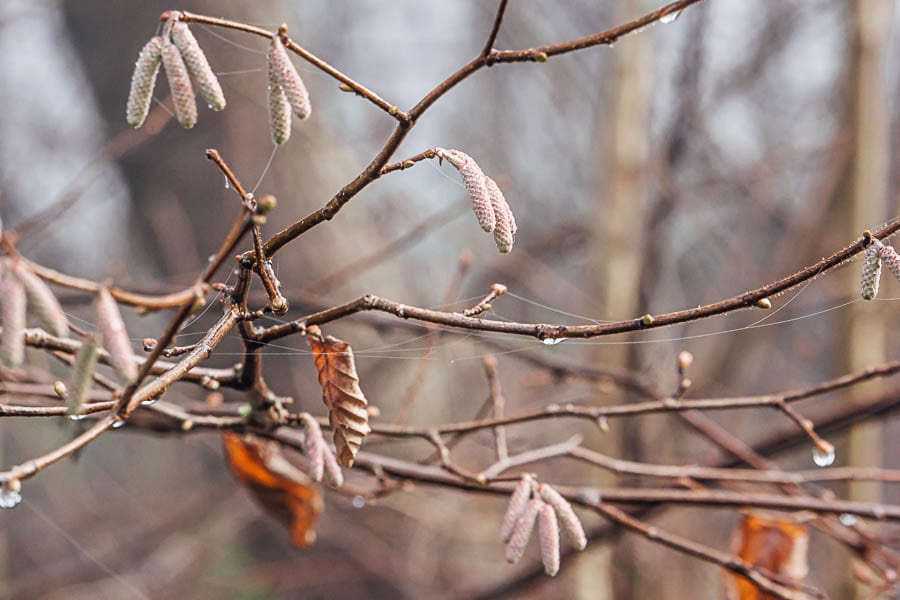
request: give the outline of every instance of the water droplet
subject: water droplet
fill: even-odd
[[[832,465],[834,462],[836,457],[834,451],[823,451],[817,448],[814,448],[813,453],[813,460],[816,465],[820,467],[826,467]]]
[[[877,504],[872,508],[873,516],[879,520],[883,520],[886,516],[885,512],[885,508],[882,504]]]
[[[841,524],[848,527],[852,526],[856,524],[858,520],[856,516],[848,513],[843,513],[839,516],[839,520]]]
[[[159,398],[160,397],[153,397],[148,399],[141,402],[142,407],[143,406],[151,406],[158,402]]]
[[[121,420],[122,419],[118,419],[112,423],[112,429],[116,429],[120,428],[125,425],[125,421]]]
[[[230,183],[227,177],[225,177],[225,183],[224,185],[225,189],[230,189]]]
[[[540,340],[545,345],[556,345],[566,340],[568,338],[562,337],[555,338],[549,337]]]
[[[20,502],[22,498],[20,493],[9,488],[4,485],[0,490],[0,508],[13,508]]]
[[[610,427],[609,425],[608,418],[604,415],[602,415],[597,418],[596,422],[600,430],[605,433],[610,431]]]
[[[72,421],[79,421],[84,419],[88,415],[82,414],[74,414],[68,416],[68,419]]]
[[[661,17],[659,21],[664,24],[669,24],[675,22],[681,14],[682,11],[673,11]]]
[[[353,507],[358,509],[362,509],[366,506],[366,502],[365,498],[359,495],[353,497],[351,502]]]

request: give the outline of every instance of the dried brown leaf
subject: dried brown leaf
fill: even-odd
[[[367,401],[360,387],[352,351],[349,344],[331,336],[321,337],[317,335],[309,335],[307,339],[313,351],[320,385],[323,391],[323,399],[329,411],[329,419],[334,431],[334,440],[338,455],[338,462],[345,467],[351,467],[362,442],[370,430],[368,423]]]
[[[809,538],[807,528],[802,524],[790,520],[750,514],[745,514],[735,531],[733,545],[735,553],[748,564],[797,583],[801,583],[808,573],[808,552]],[[727,573],[728,598],[732,600],[769,600],[776,597],[762,591],[750,581],[742,577]]]
[[[323,507],[321,492],[308,477],[288,462],[277,444],[251,435],[243,435],[227,432],[222,435],[227,462],[232,471],[250,490],[266,511],[289,526],[293,545],[308,548],[315,540],[315,527]]]

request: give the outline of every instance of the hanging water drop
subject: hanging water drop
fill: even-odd
[[[825,450],[814,448],[813,453],[813,460],[816,465],[820,467],[826,467],[831,465],[834,463],[836,456],[833,449]]]
[[[82,414],[74,414],[68,416],[68,419],[72,421],[79,421],[84,419],[88,415]]]
[[[566,340],[568,338],[560,337],[556,338],[548,337],[541,340],[544,345],[556,345]]]
[[[357,495],[353,497],[351,502],[353,507],[358,509],[362,509],[366,506],[366,502],[364,496]]]
[[[659,21],[664,24],[668,24],[672,23],[676,21],[680,15],[682,11],[674,11],[667,14],[661,17]]]
[[[600,430],[605,433],[609,432],[610,430],[608,419],[605,415],[602,415],[597,418],[596,422]]]
[[[116,429],[120,428],[125,425],[125,421],[120,419],[115,420],[111,425],[112,429]]]
[[[839,517],[840,523],[845,526],[850,527],[857,523],[857,516],[847,513],[842,513]]]
[[[230,183],[227,177],[225,177],[225,182],[224,186],[226,190],[231,188]]]
[[[12,481],[5,483],[0,488],[0,508],[13,508],[20,503],[22,498],[20,492],[21,486],[18,480],[12,480]]]
[[[160,397],[152,397],[141,402],[142,407],[143,406],[151,406],[157,402],[158,402],[159,398]]]

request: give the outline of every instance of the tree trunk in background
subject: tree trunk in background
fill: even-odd
[[[890,122],[886,102],[885,71],[893,4],[892,0],[871,0],[851,3],[854,13],[853,23],[855,27],[849,67],[852,85],[848,92],[852,94],[850,115],[855,141],[849,213],[847,238],[851,239],[860,235],[863,230],[883,221],[891,215],[887,209],[890,150],[890,130],[885,124]],[[847,314],[845,369],[855,370],[886,360],[886,334],[883,315],[870,303],[856,303]],[[882,466],[884,462],[883,422],[872,422],[851,429],[848,442],[848,463],[852,466]],[[880,482],[852,482],[850,486],[850,498],[861,501],[880,501],[882,491]],[[850,296],[858,297],[858,281],[851,278]],[[867,597],[867,588],[857,586],[857,597]]]
[[[622,41],[616,48],[612,85],[611,110],[605,110],[606,118],[597,118],[600,135],[606,137],[596,145],[609,151],[599,158],[603,184],[599,186],[594,225],[597,244],[594,264],[603,265],[598,271],[596,284],[599,313],[613,320],[637,315],[642,264],[643,226],[647,191],[646,178],[653,65],[651,50],[652,37],[636,36]],[[590,597],[647,597],[631,540],[624,539],[615,544],[615,563],[610,563],[611,555],[607,550],[596,559],[603,567],[582,576],[598,580],[604,572],[612,575],[602,586],[584,583],[583,590],[590,590]],[[641,460],[643,442],[637,424],[626,420],[614,421],[611,432],[601,443],[601,451],[635,460]],[[607,367],[633,369],[639,361],[639,346],[601,346],[596,351],[596,362]],[[624,22],[629,15],[640,11],[639,2],[621,3],[614,18],[615,22]]]

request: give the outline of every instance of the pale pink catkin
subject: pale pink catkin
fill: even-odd
[[[325,453],[328,451],[325,442],[324,437],[317,421],[307,413],[302,414],[302,420],[304,428],[304,446],[308,463],[308,471],[311,478],[317,482],[321,482],[324,474],[325,458]]]
[[[496,223],[496,218],[483,172],[472,157],[458,150],[443,150],[440,155],[444,158],[460,172],[471,202],[475,214],[479,224],[484,231],[493,233]]]
[[[126,119],[129,125],[137,128],[142,125],[149,111],[157,76],[162,58],[163,37],[155,36],[143,47],[135,64],[126,109]]]
[[[582,525],[580,521],[569,502],[553,488],[546,484],[541,484],[540,489],[540,495],[556,512],[562,529],[577,550],[583,550],[587,544],[587,539]]]
[[[272,39],[269,55],[269,70],[284,91],[287,101],[299,119],[306,119],[311,113],[311,107],[308,92],[298,72],[294,66],[279,36],[275,35]]]
[[[558,572],[560,565],[560,551],[559,528],[556,514],[553,508],[548,504],[543,504],[540,508],[538,524],[542,563],[547,574],[554,577]]]
[[[67,337],[69,330],[68,321],[58,299],[46,283],[35,274],[23,263],[18,263],[13,266],[14,273],[23,283],[25,290],[28,309],[46,331],[57,337]]]
[[[530,500],[516,522],[507,544],[505,557],[508,562],[515,564],[521,559],[523,555],[534,528],[535,522],[543,502],[542,500],[535,498]]]
[[[511,251],[514,243],[515,225],[515,221],[510,208],[504,196],[496,183],[492,178],[485,176],[485,182],[491,202],[492,208],[495,218],[495,227],[493,232],[496,245],[501,253],[507,253]]]
[[[863,299],[869,301],[874,299],[877,295],[879,288],[882,265],[879,249],[881,244],[874,241],[866,247],[864,252],[860,283],[860,292]]]
[[[190,129],[197,123],[197,109],[195,96],[187,68],[181,54],[173,43],[164,39],[162,46],[162,60],[172,95],[176,117],[183,128]]]
[[[289,140],[291,133],[291,117],[290,106],[276,69],[274,53],[276,47],[274,39],[268,54],[268,102],[270,131],[274,143],[280,145],[285,143]]]
[[[171,31],[171,39],[181,54],[187,69],[204,99],[212,110],[219,111],[225,109],[226,101],[221,86],[205,55],[187,24],[179,21],[173,24]]]
[[[76,354],[73,369],[66,387],[67,395],[67,415],[82,415],[84,405],[90,391],[99,354],[99,349],[96,339],[92,337],[85,340]]]
[[[883,264],[898,282],[900,280],[900,254],[891,246],[884,245],[879,250],[879,255]]]
[[[323,444],[323,451],[325,475],[329,483],[335,487],[339,487],[343,485],[344,479],[342,471],[337,459],[331,449],[327,444]]]
[[[137,376],[137,369],[134,352],[118,306],[107,287],[102,287],[98,293],[95,305],[98,328],[103,347],[110,353],[110,361],[118,373],[129,383],[133,382]]]
[[[7,271],[0,280],[0,301],[3,305],[0,309],[0,325],[2,329],[0,333],[0,360],[6,367],[15,368],[23,364],[25,356],[25,347],[24,336],[26,325],[26,293],[23,283],[11,273]]]
[[[511,535],[517,520],[525,508],[531,495],[532,484],[533,480],[531,475],[523,475],[510,497],[507,510],[502,523],[501,532],[501,537],[502,541],[507,542]]]

